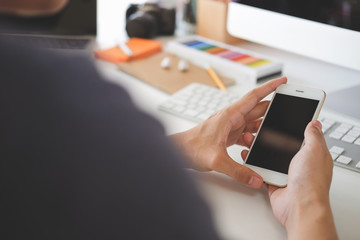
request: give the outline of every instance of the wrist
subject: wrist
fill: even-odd
[[[191,150],[188,145],[190,144],[191,146],[191,139],[189,139],[188,132],[186,131],[184,132],[182,132],[171,135],[169,137],[177,150],[181,153],[183,157],[186,161],[186,167],[195,168],[191,165],[193,165],[192,157],[193,153],[192,154]]]
[[[285,225],[288,233],[289,239],[337,239],[337,236],[334,223],[329,200],[328,195],[325,199],[324,197],[305,196],[299,198],[289,211],[289,213]]]
[[[306,220],[306,218],[310,218],[312,219],[320,217],[330,209],[329,203],[326,201],[321,201],[317,199],[314,199],[305,197],[295,202],[289,210],[287,219],[285,223],[285,227],[290,230],[293,226],[302,221]]]

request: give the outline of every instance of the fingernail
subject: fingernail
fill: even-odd
[[[263,181],[262,179],[256,176],[252,176],[249,181],[248,184],[249,186],[254,187],[260,187],[262,185]]]

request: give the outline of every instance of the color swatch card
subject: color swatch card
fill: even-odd
[[[197,65],[202,66],[200,67],[210,66],[223,75],[232,78],[255,82],[261,80],[277,76],[281,74],[283,66],[283,64],[273,58],[266,56],[244,49],[208,39],[198,36],[190,36],[168,42],[164,49],[166,51],[188,60]]]

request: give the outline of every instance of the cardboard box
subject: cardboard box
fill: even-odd
[[[233,43],[237,43],[241,41],[241,39],[230,36],[226,29],[228,1],[226,0],[197,0],[197,34],[202,36],[208,38],[218,41],[231,44]]]

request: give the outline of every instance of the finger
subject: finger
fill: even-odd
[[[247,132],[243,134],[243,137],[241,143],[240,142],[236,143],[240,145],[242,144],[246,147],[250,148],[251,145],[255,137],[249,132]]]
[[[267,109],[269,105],[270,101],[263,101],[259,103],[245,116],[246,121],[251,121],[255,119],[257,119],[264,116]]]
[[[236,162],[229,157],[226,158],[228,159],[218,161],[218,165],[214,167],[214,170],[225,174],[231,177],[237,181],[242,183],[252,188],[259,188],[263,185],[263,181],[262,177],[255,172],[248,168]]]
[[[255,133],[259,130],[258,129],[260,126],[263,119],[258,119],[256,120],[251,122],[246,125],[243,131],[244,132]]]
[[[241,155],[242,158],[245,163],[245,160],[249,152],[248,150],[242,150]]]
[[[234,118],[230,120],[234,123],[235,123],[240,120],[241,116],[246,116],[257,104],[258,102],[271,93],[279,86],[286,83],[287,81],[286,77],[282,77],[282,78],[275,79],[268,82],[253,90],[247,94],[241,99],[230,106],[229,105],[228,111],[230,111],[230,115]]]
[[[231,137],[230,135],[227,142],[227,147],[231,146],[234,144],[240,145],[243,146],[250,147],[251,144],[254,138],[254,137],[251,132],[247,132],[243,133],[242,129],[236,131],[231,133]],[[256,133],[256,130],[255,131]]]

